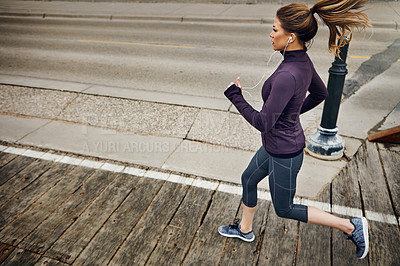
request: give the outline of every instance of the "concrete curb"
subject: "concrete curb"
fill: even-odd
[[[386,28],[398,30],[399,28],[399,26],[397,22],[395,21],[389,22],[391,21],[376,21],[371,23],[374,28]]]
[[[148,91],[140,89],[117,87],[113,87],[95,84],[88,84],[76,82],[55,80],[13,75],[0,74],[0,85],[19,86],[34,88],[63,91],[98,96],[105,96],[124,99],[174,105],[181,106],[223,111],[228,111],[231,104],[227,99],[190,95],[185,95],[153,91]]]
[[[28,17],[56,18],[85,19],[95,19],[118,20],[135,20],[158,21],[185,22],[210,23],[235,23],[242,24],[240,23],[261,24],[269,24],[273,23],[273,18],[245,18],[230,17],[220,18],[212,17],[190,16],[137,16],[115,15],[103,15],[81,14],[43,13],[31,13],[9,12],[0,12],[0,16]],[[399,30],[399,24],[395,21],[372,21],[371,24],[374,28],[379,28]]]
[[[158,21],[187,22],[193,22],[226,23],[252,23],[259,24],[272,23],[274,19],[264,18],[228,18],[203,17],[193,16],[136,16],[114,15],[100,15],[78,14],[67,14],[45,13],[25,13],[1,12],[0,16],[32,17],[53,18],[67,18],[90,19],[95,19],[118,20],[135,20]]]

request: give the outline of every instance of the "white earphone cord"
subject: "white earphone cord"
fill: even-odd
[[[242,89],[242,91],[247,93],[252,97],[251,93],[247,90],[251,90],[257,87],[262,81],[265,77],[265,76],[268,72],[268,69],[263,75],[262,77],[256,85],[252,87],[246,87]],[[281,64],[284,59],[285,53],[290,40],[292,39],[290,37],[284,49],[283,54],[283,58],[279,61],[274,69],[274,70]],[[274,51],[269,58],[270,59],[268,61],[266,66],[267,68],[272,58],[278,51]]]

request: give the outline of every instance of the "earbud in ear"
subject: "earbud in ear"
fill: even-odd
[[[293,38],[291,35],[290,38],[289,37],[288,42],[294,39]]]

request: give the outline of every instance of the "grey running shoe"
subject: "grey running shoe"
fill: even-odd
[[[350,219],[350,221],[354,226],[355,228],[353,232],[349,235],[346,234],[348,238],[349,239],[350,239],[354,242],[357,247],[356,252],[356,256],[360,259],[364,259],[367,254],[369,250],[369,241],[368,224],[367,219],[364,217],[360,218],[354,218]]]
[[[234,224],[230,225],[220,226],[218,229],[219,234],[223,235],[222,236],[234,238],[238,238],[244,241],[248,242],[252,242],[255,238],[255,237],[252,231],[251,231],[247,233],[242,233],[240,230],[240,226],[239,221],[237,218],[234,222]]]

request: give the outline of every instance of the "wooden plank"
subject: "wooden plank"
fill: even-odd
[[[0,167],[2,167],[8,163],[12,160],[16,158],[18,156],[15,154],[13,154],[2,152],[0,154]]]
[[[2,264],[3,265],[13,265],[18,266],[22,265],[26,266],[33,265],[39,260],[40,256],[41,255],[37,254],[27,251],[20,249],[15,249],[7,258]]]
[[[298,230],[298,221],[288,219],[284,219],[277,216],[275,212],[273,207],[271,205],[267,219],[265,233],[261,250],[258,265],[294,265],[294,261],[296,249],[296,241]]]
[[[115,177],[114,173],[106,171],[96,171],[95,174],[76,191],[74,193],[71,198],[58,208],[55,213],[43,222],[36,230],[20,243],[19,247],[38,253],[43,254],[78,218],[97,197],[102,193]]]
[[[72,263],[86,246],[114,211],[117,208],[130,192],[137,181],[138,180],[129,175],[121,175],[114,179],[114,180],[110,185],[82,214],[76,221],[54,244],[47,252],[45,256],[68,263]]]
[[[34,265],[37,266],[67,266],[69,265],[62,262],[51,259],[49,258],[43,257]]]
[[[75,167],[73,166],[62,164],[55,164],[51,169],[37,179],[27,187],[24,189],[22,193],[17,194],[4,205],[0,207],[0,231],[10,222],[15,219],[17,215],[21,213],[34,202],[43,194],[56,184]]]
[[[259,256],[259,252],[261,247],[266,225],[266,220],[271,202],[263,200],[259,200],[258,202],[256,211],[253,223],[253,232],[256,237],[255,241],[249,243],[242,241],[238,239],[228,239],[227,245],[225,249],[224,255],[220,263],[222,265],[257,265],[258,260]],[[241,219],[243,207],[241,206],[237,219]]]
[[[50,168],[53,163],[49,161],[40,160],[35,161],[20,172],[13,178],[6,183],[0,187],[0,206],[4,204],[8,200],[18,192],[22,190],[33,182],[41,175]]]
[[[400,235],[399,230],[397,225],[393,225],[379,222],[369,221],[370,235],[370,246],[369,259],[370,265],[400,265]]]
[[[4,166],[0,168],[0,186],[7,182],[10,179],[23,169],[36,160],[36,159],[23,156],[19,156]]]
[[[184,258],[198,229],[201,224],[203,216],[208,209],[208,205],[214,192],[207,189],[192,187],[189,191],[174,217],[161,238],[156,248],[152,253],[147,263],[147,264],[152,265],[158,264],[163,265],[178,265]]]
[[[393,211],[387,189],[386,182],[384,176],[377,149],[373,143],[367,142],[361,147],[358,153],[357,159],[357,163],[360,175],[360,184],[366,212],[367,211],[373,211],[381,213],[393,215]]]
[[[391,128],[380,131],[375,132],[371,132],[368,136],[368,140],[371,141],[387,143],[393,143],[400,144],[400,126],[396,126]]]
[[[0,243],[0,264],[5,260],[6,260],[9,255],[14,251],[15,247],[2,243]]]
[[[387,181],[394,206],[396,216],[399,217],[400,215],[400,155],[393,151],[386,149],[383,148],[379,149],[382,160],[382,162],[386,176]]]
[[[381,222],[369,221],[370,233],[370,253],[369,255],[370,265],[400,265],[400,234],[398,229],[398,225],[387,224]],[[400,157],[398,153],[385,149],[380,146],[379,152],[381,156],[381,162],[384,168],[387,184],[390,190],[394,207],[394,211],[397,216],[400,214],[400,187],[399,183],[400,179]]]
[[[160,189],[164,182],[164,181],[146,178],[142,178],[136,185],[133,190],[126,199],[110,218],[107,222],[79,256],[74,263],[78,265],[106,265],[131,231],[143,215]]]
[[[394,211],[391,203],[378,152],[375,144],[367,142],[361,151],[360,155],[357,159],[357,162],[360,174],[360,183],[363,199],[364,206],[366,211],[372,211],[385,214],[394,215]],[[393,240],[399,240],[399,235],[398,227],[385,224],[380,224],[370,221],[371,242],[370,245],[371,251],[369,255],[370,262],[372,265],[376,264],[380,260],[390,262],[393,258],[385,258],[386,256],[390,256],[398,260],[398,248],[395,252],[395,248],[399,247],[394,244]]]
[[[362,208],[361,202],[361,198],[358,180],[359,180],[359,175],[358,168],[356,160],[358,153],[355,158],[349,162],[332,182],[332,205],[336,205],[360,209]]]
[[[41,196],[36,202],[31,205],[29,209],[21,215],[4,229],[4,230],[0,232],[0,238],[3,242],[16,246],[44,220],[58,208],[65,200],[69,198],[74,191],[81,186],[84,181],[94,173],[94,169],[82,167],[77,167],[69,173],[68,177],[65,177],[53,187]]]
[[[361,201],[361,197],[358,183],[359,175],[356,160],[358,153],[353,160],[349,162],[343,170],[332,182],[332,205],[351,207],[357,209],[362,209]],[[340,230],[332,230],[332,265],[368,265],[368,259],[360,260],[356,257],[355,252],[356,248],[352,241],[347,240],[347,238]],[[339,217],[348,218],[353,218],[350,216],[346,216],[338,215]]]
[[[224,250],[225,245],[228,239],[220,235],[217,230],[220,225],[232,223],[238,211],[241,200],[241,196],[217,191],[208,212],[184,261],[183,262],[184,265],[217,265],[220,260]]]
[[[330,265],[331,261],[331,228],[319,225],[311,224],[300,223],[300,228],[299,239],[296,258],[296,265]],[[319,196],[318,200],[326,203],[330,203],[330,190],[325,189],[323,193]]]
[[[154,199],[154,200],[145,214],[135,227],[109,264],[112,265],[144,265],[146,261],[155,247],[162,233],[175,213],[180,203],[186,194],[189,186],[166,182],[164,185]]]

